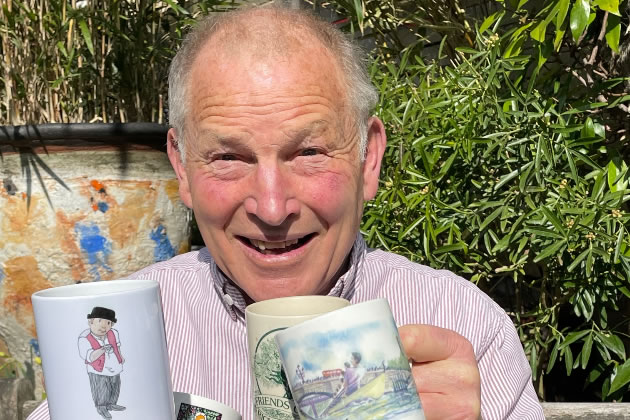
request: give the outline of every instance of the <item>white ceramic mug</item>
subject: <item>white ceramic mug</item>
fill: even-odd
[[[175,420],[242,420],[242,416],[237,411],[226,405],[210,399],[199,396],[186,393],[174,392],[175,414]]]
[[[160,420],[172,420],[174,416],[173,398],[159,285],[155,281],[141,280],[116,280],[65,286],[43,290],[32,295],[32,300],[50,415],[53,420],[116,419],[135,420],[145,418]]]
[[[252,381],[255,417],[260,420],[291,420],[299,418],[292,401],[289,388],[281,366],[277,345],[273,338],[278,331],[325,313],[348,306],[349,302],[342,298],[327,296],[296,296],[268,300],[259,302],[249,305],[246,309],[246,319],[250,365],[252,376]]]
[[[301,419],[356,420],[369,419],[424,420],[424,415],[412,375],[388,302],[384,298],[349,306],[304,322],[279,332],[275,336],[296,407]]]

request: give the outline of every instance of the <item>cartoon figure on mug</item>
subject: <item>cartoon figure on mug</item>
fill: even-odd
[[[119,396],[121,383],[120,376],[125,361],[121,354],[119,333],[113,327],[117,321],[113,310],[102,307],[94,307],[87,316],[89,328],[83,331],[78,338],[78,345],[79,353],[86,366],[92,395],[95,407],[100,416],[105,419],[112,419],[111,411],[122,411],[127,408],[117,404]]]

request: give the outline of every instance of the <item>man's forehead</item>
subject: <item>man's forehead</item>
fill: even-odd
[[[217,126],[204,126],[197,129],[197,137],[203,139],[220,143],[227,143],[233,141],[239,141],[249,138],[249,133],[241,133]],[[335,123],[324,119],[315,119],[317,120],[307,121],[302,124],[295,125],[284,130],[284,134],[290,137],[299,138],[320,134],[332,128],[336,128]]]

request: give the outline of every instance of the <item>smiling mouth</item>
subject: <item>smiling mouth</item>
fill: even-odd
[[[287,241],[273,241],[271,242],[243,237],[238,237],[239,240],[248,247],[264,255],[281,255],[297,249],[308,243],[316,234],[312,233],[301,238]]]

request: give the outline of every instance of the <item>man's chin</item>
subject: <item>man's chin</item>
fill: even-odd
[[[267,300],[271,299],[298,296],[327,294],[323,292],[319,292],[317,288],[309,287],[298,288],[294,287],[264,287],[257,287],[259,288],[254,287],[251,295],[245,291],[251,302]]]

